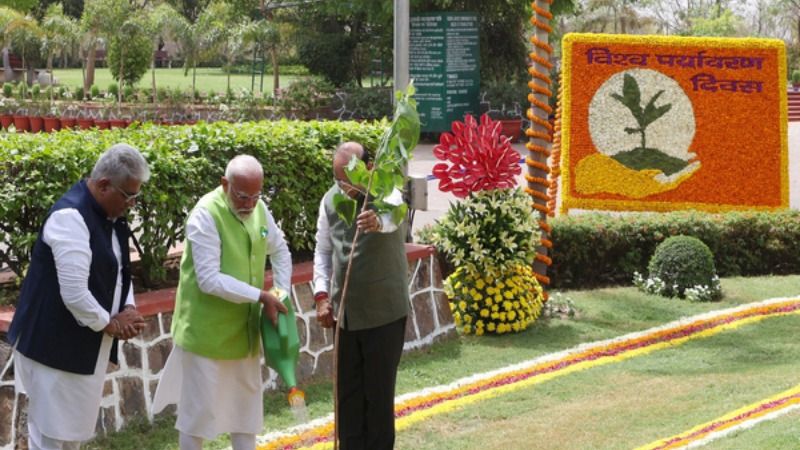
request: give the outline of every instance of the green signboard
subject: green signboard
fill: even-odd
[[[474,13],[425,13],[411,16],[410,35],[409,72],[417,89],[416,98],[423,132],[438,132],[450,130],[452,121],[462,120],[467,113],[478,116],[480,90],[478,16]]]

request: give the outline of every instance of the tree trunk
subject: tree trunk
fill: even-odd
[[[48,55],[47,64],[47,71],[49,78],[49,84],[48,82],[49,90],[49,99],[50,105],[52,108],[54,91],[53,72],[53,55]]]
[[[156,85],[155,64],[155,59],[154,57],[151,63],[151,71],[152,85],[151,98],[151,102],[155,103],[156,99],[156,91],[157,87]]]
[[[273,48],[270,52],[271,53],[271,57],[273,69],[273,95],[277,98],[280,91],[279,66],[278,60],[277,49]]]
[[[87,53],[86,62],[85,76],[84,81],[84,99],[90,91],[91,86],[94,84],[95,72],[96,46],[96,41],[93,41],[90,45],[89,49]]]

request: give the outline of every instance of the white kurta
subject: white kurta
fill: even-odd
[[[176,403],[178,407],[177,429],[185,434],[211,439],[224,432],[257,434],[263,430],[263,397],[260,364],[260,356],[235,360],[216,360],[200,356],[175,346],[167,360],[153,400],[153,412],[157,413],[169,404]],[[260,289],[220,272],[221,243],[215,222],[209,212],[202,208],[194,208],[187,221],[186,235],[191,245],[193,261],[199,287],[204,292],[235,303],[257,302],[260,295]],[[291,256],[282,232],[277,226],[269,210],[265,208],[267,227],[267,250],[272,266],[274,284],[290,293],[291,286]]]
[[[28,416],[45,436],[64,441],[83,441],[91,438],[94,434],[113,338],[104,334],[93,375],[83,375],[71,373],[49,367],[28,358],[15,350],[15,385],[18,392],[25,392],[29,395]],[[77,210],[69,208],[54,212],[47,221],[43,229],[42,240],[52,249],[62,298],[67,308],[79,323],[101,333],[110,321],[110,314],[101,306],[88,290],[89,268],[91,263],[90,236],[84,220]],[[112,307],[113,312],[119,308],[122,284],[120,247],[115,231],[112,235],[112,247],[120,268],[117,278]],[[126,304],[133,304],[132,285],[126,299]]]

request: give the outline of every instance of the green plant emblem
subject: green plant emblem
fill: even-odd
[[[646,134],[647,127],[670,111],[672,104],[656,105],[658,98],[664,93],[663,89],[658,91],[642,108],[641,92],[637,80],[631,75],[626,73],[624,77],[622,95],[613,92],[610,96],[628,108],[638,124],[638,128],[625,127],[624,131],[629,134],[641,134],[640,146],[628,151],[624,151],[611,156],[618,162],[634,170],[653,169],[661,170],[666,176],[680,171],[686,167],[689,162],[669,155],[658,149],[647,147]]]

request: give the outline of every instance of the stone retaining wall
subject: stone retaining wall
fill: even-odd
[[[136,295],[137,307],[146,318],[146,328],[139,337],[126,342],[120,346],[120,365],[109,367],[96,432],[102,434],[119,430],[134,417],[146,417],[152,421],[151,402],[166,360],[172,348],[170,330],[175,289],[169,289]],[[447,300],[442,290],[442,279],[437,260],[432,248],[407,244],[412,312],[407,323],[405,350],[428,347],[439,339],[455,336],[455,329]],[[295,264],[293,275],[293,297],[301,346],[297,381],[302,382],[315,375],[330,376],[332,371],[333,333],[317,326],[311,285],[312,263]],[[27,449],[26,396],[15,392],[11,348],[4,340],[10,317],[0,318],[0,330],[3,339],[0,345],[0,361],[2,368],[0,375],[0,449]],[[276,373],[262,365],[265,390],[279,389]],[[174,406],[170,406],[165,413],[174,414]],[[271,277],[268,272],[266,284],[271,284]]]

